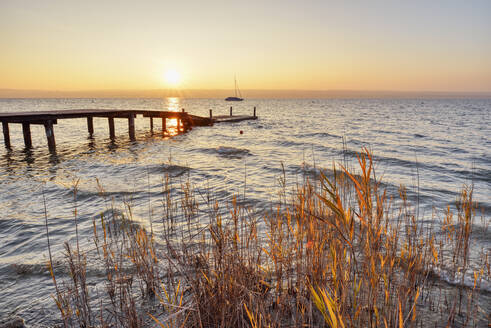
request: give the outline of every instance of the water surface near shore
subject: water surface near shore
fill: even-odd
[[[95,119],[95,137],[89,140],[85,119],[60,120],[55,127],[57,150],[56,154],[48,153],[43,126],[32,126],[34,149],[24,150],[20,125],[10,124],[12,150],[0,149],[0,296],[0,316],[17,313],[33,324],[49,324],[50,316],[57,313],[50,295],[53,291],[52,283],[46,268],[47,252],[44,219],[43,193],[45,198],[50,222],[50,236],[55,256],[61,256],[63,242],[74,238],[73,212],[77,208],[82,238],[88,244],[91,236],[92,219],[108,209],[112,199],[119,205],[124,201],[132,204],[134,217],[147,225],[149,213],[154,221],[161,221],[163,176],[168,173],[176,187],[189,178],[201,190],[211,190],[218,199],[225,200],[238,193],[259,208],[267,209],[271,201],[275,200],[283,165],[289,186],[322,169],[330,169],[335,161],[355,167],[356,155],[364,145],[373,150],[377,164],[376,169],[390,191],[395,193],[400,185],[406,185],[413,200],[419,202],[421,219],[432,220],[456,199],[463,185],[474,185],[475,197],[481,209],[476,220],[474,249],[491,249],[491,236],[480,219],[482,212],[488,220],[491,213],[491,100],[481,99],[420,100],[359,99],[333,100],[304,99],[300,100],[249,100],[232,104],[235,114],[252,114],[253,106],[257,106],[258,120],[196,128],[189,133],[171,137],[163,137],[158,133],[160,122],[155,121],[155,134],[150,135],[148,119],[137,118],[137,142],[128,139],[127,120],[116,120],[116,141],[108,140],[107,119]],[[92,108],[158,109],[179,111],[182,107],[192,114],[207,116],[211,108],[216,115],[228,114],[230,104],[218,99],[170,99],[0,99],[0,112]],[[76,202],[72,193],[74,181],[79,181]],[[104,187],[106,198],[101,196],[98,183]]]

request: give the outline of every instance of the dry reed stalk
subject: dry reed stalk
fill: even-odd
[[[472,189],[464,189],[457,206],[457,223],[449,209],[440,228],[425,226],[411,207],[404,188],[399,189],[400,208],[393,208],[394,202],[377,178],[371,153],[365,149],[358,156],[358,172],[345,166],[333,167],[331,178],[322,173],[317,181],[307,179],[290,194],[286,192],[286,177],[279,178],[282,187],[277,205],[269,212],[256,216],[251,209],[240,206],[236,196],[226,208],[210,195],[202,196],[207,208],[202,210],[189,180],[180,184],[180,191],[175,192],[168,175],[163,182],[162,244],[158,248],[152,235],[132,223],[131,216],[114,215],[110,224],[101,216],[100,229],[94,220],[94,242],[105,271],[106,302],[101,302],[99,319],[92,312],[88,295],[75,296],[85,289],[86,258],[67,247],[67,257],[72,273],[72,282],[67,284],[68,292],[57,291],[57,298],[64,306],[59,308],[64,319],[72,308],[86,318],[68,322],[86,327],[89,319],[101,326],[134,327],[149,325],[147,318],[161,327],[276,327],[284,326],[305,327],[418,327],[437,314],[441,317],[432,323],[444,322],[449,325],[474,326],[487,320],[479,307],[480,285],[483,280],[490,281],[489,262],[483,259],[482,268],[473,268],[474,287],[465,287],[464,279],[471,270],[469,256],[475,204],[472,199]],[[459,288],[435,288],[437,270],[445,270],[459,279]],[[143,305],[157,295],[158,308],[148,314]],[[140,294],[136,293],[134,285],[139,286]]]

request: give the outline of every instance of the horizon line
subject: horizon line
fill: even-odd
[[[63,90],[41,89],[16,89],[4,88],[0,90],[0,98],[4,99],[21,98],[131,98],[165,98],[169,97],[192,98],[225,98],[233,89],[167,89],[163,88],[155,89],[97,89]],[[246,98],[252,99],[257,98],[319,98],[361,98],[366,97],[371,98],[375,97],[382,98],[425,97],[429,98],[442,97],[459,98],[457,97],[472,98],[487,98],[491,97],[491,91],[429,91],[395,90],[373,90],[351,89],[312,89],[243,89],[241,93],[249,94]]]

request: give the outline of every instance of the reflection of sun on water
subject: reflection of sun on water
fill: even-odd
[[[177,127],[177,119],[168,119],[167,122],[168,127],[175,127],[173,128]]]
[[[166,99],[166,110],[169,111],[173,111],[175,112],[180,111],[180,98],[176,97],[169,97],[167,98]]]
[[[173,119],[167,119],[167,121],[166,132],[168,136],[174,136],[179,134],[179,132],[177,128],[177,119],[175,118],[171,118]]]
[[[176,97],[171,97],[167,98],[167,110],[170,111],[176,112],[180,111],[180,99]],[[178,133],[177,128],[177,119],[173,118],[174,119],[167,119],[167,128],[168,132],[170,135],[174,135]]]
[[[165,111],[176,112],[180,112],[181,110],[181,105],[182,105],[179,97],[166,97],[163,102],[161,110]],[[165,132],[166,136],[174,136],[178,134],[177,127],[177,119],[175,118],[168,118],[170,119],[166,119],[165,128]]]

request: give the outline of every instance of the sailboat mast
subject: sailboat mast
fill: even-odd
[[[236,76],[234,76],[235,88],[235,92],[234,90],[235,94],[235,97],[237,97],[237,81]]]
[[[241,99],[242,97],[239,87],[238,86],[237,80],[235,75],[234,79],[235,77],[235,95],[237,98],[237,94]]]

